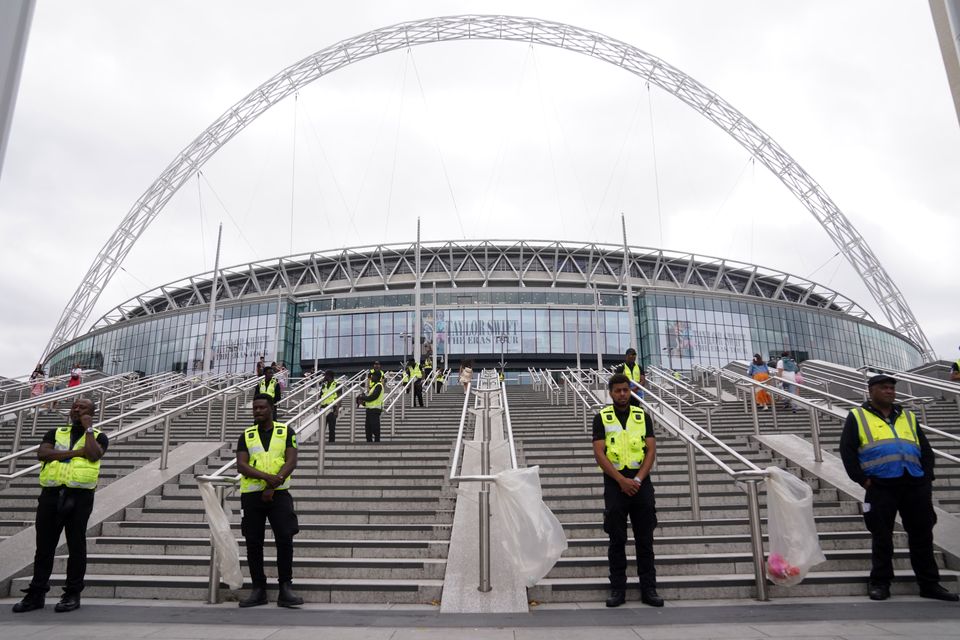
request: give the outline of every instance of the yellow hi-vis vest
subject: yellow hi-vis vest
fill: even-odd
[[[623,374],[629,379],[635,383],[639,384],[641,380],[641,368],[639,364],[635,363],[634,362],[633,369],[631,369],[629,364],[623,362]]]
[[[332,382],[322,384],[321,389],[321,405],[326,406],[331,404],[337,400],[338,394],[332,392],[337,388],[338,384],[336,380],[330,381]]]
[[[505,381],[504,380],[504,373],[502,372],[498,372],[498,380],[501,382]]]
[[[414,379],[423,378],[423,374],[419,365],[414,365],[411,369],[411,374]]]
[[[287,435],[287,425],[273,422],[273,429],[268,450],[263,447],[257,424],[244,430],[244,438],[249,454],[249,463],[251,467],[269,474],[278,474],[285,462],[285,454]],[[242,493],[264,491],[267,487],[266,481],[256,478],[241,476],[240,489]],[[291,479],[287,476],[282,484],[274,489],[282,490],[289,489]]]
[[[606,456],[616,469],[630,468],[639,470],[645,457],[647,432],[644,413],[641,407],[631,406],[626,428],[624,429],[616,415],[613,405],[608,405],[599,411],[605,432]]]
[[[265,380],[260,382],[258,388],[258,393],[268,395],[272,398],[276,399],[276,390],[277,382],[275,378],[271,378],[269,385]]]
[[[379,382],[371,386],[370,390],[371,394],[378,385],[380,388],[380,392],[376,398],[372,400],[364,402],[365,409],[381,409],[383,404],[383,385]]]
[[[53,461],[44,463],[39,476],[39,482],[42,487],[50,487],[65,486],[71,488],[88,489],[93,490],[97,485],[99,474],[100,460],[93,462],[82,456],[78,456],[62,461]],[[70,442],[72,426],[63,426],[56,430],[54,447],[56,451],[66,451],[71,449]],[[78,450],[83,448],[85,441],[85,434],[80,437],[72,448]],[[94,428],[94,439],[99,436],[101,432]]]
[[[880,417],[862,408],[856,408],[852,410],[858,425],[860,447],[858,451],[858,457],[862,470],[866,475],[881,478],[899,478],[906,472],[915,477],[923,477],[924,474],[920,459],[921,451],[917,429],[917,421],[914,412],[903,410],[892,427]]]

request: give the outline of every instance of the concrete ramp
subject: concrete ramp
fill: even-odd
[[[88,523],[88,533],[96,530],[99,525],[160,486],[204,460],[223,446],[223,442],[187,442],[171,451],[168,457],[168,469],[160,471],[159,459],[155,460],[96,492],[94,507]],[[35,527],[31,526],[0,542],[0,594],[9,595],[11,580],[30,572],[35,552]],[[62,535],[57,553],[65,552],[65,540]]]
[[[813,475],[830,484],[851,498],[863,502],[865,491],[861,486],[849,479],[840,458],[826,451],[822,452],[823,461],[819,463],[814,460],[812,444],[792,434],[768,435],[752,436],[756,441]],[[951,560],[951,565],[960,561],[960,518],[953,514],[935,506],[938,521],[934,529],[934,542]]]

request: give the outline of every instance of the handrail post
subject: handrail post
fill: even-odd
[[[706,425],[708,433],[712,433],[712,412],[715,408],[708,406],[705,407],[706,415],[707,425]]]
[[[754,435],[760,436],[759,413],[756,400],[751,403],[752,407],[752,418],[754,430]],[[771,393],[772,404],[775,404],[775,398]]]
[[[695,452],[692,444],[688,441],[686,447],[689,487],[691,503],[691,514],[693,520],[700,520],[700,501],[697,472]]]
[[[31,428],[31,436],[36,436],[36,430],[39,414],[40,406],[33,407],[33,414]],[[923,420],[924,424],[926,422],[925,417]]]
[[[228,399],[228,393],[225,389],[223,392],[222,413],[221,417],[220,440],[225,442],[226,438],[227,419]]]
[[[14,453],[18,452],[20,448],[21,434],[23,423],[23,418],[24,410],[20,410],[17,414],[16,424],[14,430],[12,446],[11,452]],[[8,467],[8,474],[13,474],[15,471],[17,462],[17,458],[11,458]]]
[[[212,399],[207,398],[207,411],[206,415],[204,437],[209,437],[210,428],[210,424],[212,419],[212,410],[213,404]]]
[[[98,422],[102,422],[104,420],[106,400],[106,391],[101,389],[100,396],[99,417]]]
[[[358,410],[358,407],[356,403],[353,399],[353,395],[351,392],[351,400],[350,429],[350,440],[351,444],[355,442],[355,432],[356,414]]]
[[[163,436],[159,470],[166,470],[168,457],[170,433],[170,424],[171,420],[170,416],[164,417],[163,428]]]
[[[318,442],[317,453],[318,457],[317,468],[317,474],[318,482],[321,475],[323,474],[325,465],[325,443],[329,435],[324,433],[324,425],[325,419],[322,414],[317,417],[318,426],[317,430],[318,436]]]
[[[811,420],[811,437],[813,445],[813,450],[814,460],[819,463],[822,462],[822,453],[820,445],[819,430],[820,432],[819,421],[819,415],[817,409],[814,407],[810,407],[809,411]]]
[[[755,574],[756,592],[756,600],[765,601],[769,600],[765,575],[759,500],[757,483],[760,481],[756,479],[745,479],[747,489],[749,522],[751,534],[751,542]]]
[[[489,482],[483,480],[479,494],[479,583],[478,590],[485,593],[491,591],[490,574],[490,501]],[[490,393],[486,390],[483,394],[482,438],[480,450],[481,458],[481,475],[490,475],[490,455],[491,411]]]
[[[777,395],[771,392],[771,413],[773,422],[773,426],[776,431],[779,431],[779,426],[777,408]]]
[[[208,595],[208,604],[219,604],[220,582],[220,575],[217,556],[218,554],[215,540],[211,533],[211,545],[209,574]],[[224,504],[224,487],[218,484],[215,489],[218,502],[222,508]]]

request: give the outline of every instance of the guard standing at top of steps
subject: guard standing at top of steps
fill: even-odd
[[[36,515],[36,548],[33,577],[24,598],[13,606],[13,612],[18,613],[43,608],[61,532],[65,530],[69,554],[63,596],[54,609],[58,612],[68,612],[79,608],[86,567],[86,533],[88,520],[94,504],[94,493],[99,475],[100,461],[108,446],[107,436],[93,427],[95,408],[93,400],[81,398],[74,401],[70,413],[71,425],[49,430],[45,435],[36,456],[43,463],[39,479],[41,486]]]
[[[342,393],[339,383],[335,380],[333,370],[326,370],[321,383],[320,395],[321,393],[321,405],[325,407],[336,402]],[[325,421],[328,433],[328,442],[335,443],[335,431],[340,405],[336,405],[330,409],[326,416]]]
[[[614,372],[618,374],[622,374],[628,378],[630,389],[639,396],[643,398],[643,391],[642,387],[646,384],[645,372],[642,366],[636,363],[637,353],[635,349],[631,347],[626,350],[625,355],[625,362],[618,365],[614,368]],[[639,401],[631,396],[629,402],[632,406],[639,406]]]
[[[848,413],[841,436],[840,451],[847,475],[865,488],[863,510],[865,523],[872,536],[872,567],[868,589],[870,600],[885,600],[890,597],[889,585],[893,577],[893,533],[896,515],[899,510],[903,527],[907,533],[911,564],[920,588],[920,597],[957,602],[960,598],[939,585],[939,570],[935,560],[933,542],[933,528],[938,520],[932,504],[932,482],[934,478],[934,454],[913,413],[894,403],[896,392],[896,378],[881,373],[868,379],[869,400]]]
[[[303,604],[303,599],[292,592],[293,538],[300,531],[293,501],[289,493],[290,477],[297,465],[297,445],[295,433],[285,425],[273,421],[271,396],[257,393],[252,402],[254,425],[244,430],[239,439],[237,447],[237,466],[241,476],[240,486],[242,514],[241,531],[245,538],[248,564],[251,576],[252,588],[250,595],[238,604],[244,608],[268,604],[263,551],[266,521],[269,520],[275,538],[279,589],[277,605],[283,607],[295,607]]]
[[[605,406],[593,419],[593,447],[595,458],[604,474],[604,530],[609,537],[608,553],[611,589],[610,597],[606,601],[606,607],[617,607],[625,602],[627,562],[625,548],[627,537],[627,517],[631,523],[635,541],[641,599],[643,603],[656,607],[662,607],[665,601],[657,594],[653,541],[653,531],[657,524],[654,490],[650,476],[656,455],[656,445],[652,422],[639,407],[630,405],[630,380],[622,374],[614,374],[608,381],[608,388],[613,404]]]
[[[379,442],[381,434],[381,415],[384,395],[383,390],[383,376],[381,371],[371,371],[369,375],[367,394],[357,396],[356,403],[358,408],[362,404],[365,408],[365,433],[367,442]]]
[[[277,420],[277,405],[281,398],[281,387],[279,383],[273,376],[274,372],[272,367],[268,366],[264,368],[264,379],[258,384],[257,393],[270,396],[272,405],[272,416],[273,420]]]

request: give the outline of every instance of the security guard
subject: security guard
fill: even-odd
[[[83,590],[86,565],[86,533],[88,520],[94,504],[94,493],[99,477],[100,461],[108,447],[108,437],[92,426],[96,407],[91,399],[81,398],[75,400],[70,411],[71,425],[51,429],[44,435],[38,451],[38,458],[42,464],[39,479],[41,488],[36,515],[36,547],[33,578],[23,599],[13,606],[13,612],[20,613],[43,608],[61,532],[65,530],[69,555],[63,596],[55,607],[55,612],[70,612],[80,607],[80,594]]]
[[[497,369],[498,373],[498,379],[501,384],[504,382],[505,378],[503,367],[500,367]]]
[[[365,433],[367,442],[380,442],[381,426],[380,422],[384,395],[383,390],[383,376],[380,371],[370,373],[368,385],[368,393],[357,397],[356,402],[358,407],[362,405],[365,407]]]
[[[374,361],[372,367],[368,373],[368,382],[373,372],[378,372],[382,374],[380,361]]]
[[[328,369],[324,374],[321,384],[320,392],[321,396],[321,405],[325,407],[334,403],[341,395],[340,385],[334,378],[334,372]],[[337,405],[330,409],[326,416],[325,420],[328,432],[328,442],[335,443],[335,429],[340,405]]]
[[[442,371],[439,371],[435,379],[435,392],[439,394],[442,390],[444,385],[445,377]]]
[[[272,416],[273,420],[277,420],[277,405],[281,398],[281,389],[277,380],[273,377],[274,371],[272,367],[269,366],[264,368],[264,379],[261,380],[257,388],[257,393],[266,395],[271,397],[273,415]]]
[[[643,391],[642,387],[646,384],[645,372],[642,366],[636,363],[637,353],[634,348],[628,348],[625,353],[625,362],[614,368],[615,373],[623,374],[628,378],[630,389],[639,396],[643,398]],[[639,401],[630,396],[630,405],[639,406]]]
[[[300,531],[293,501],[289,493],[290,477],[297,464],[297,445],[295,433],[285,425],[273,421],[271,397],[265,394],[256,394],[252,403],[254,425],[245,429],[238,442],[237,451],[237,466],[241,476],[240,486],[242,514],[241,531],[245,538],[248,564],[250,569],[252,588],[250,595],[238,604],[244,608],[267,604],[266,580],[263,552],[265,523],[268,518],[274,535],[276,549],[279,587],[277,605],[283,607],[295,607],[303,604],[303,599],[292,592],[293,537]]]
[[[894,403],[896,392],[896,378],[880,373],[868,379],[869,400],[848,413],[841,436],[840,452],[848,476],[865,488],[863,507],[865,525],[872,534],[872,565],[868,593],[871,600],[885,600],[890,597],[890,583],[894,575],[892,562],[894,521],[898,512],[904,529],[907,533],[911,564],[918,583],[921,597],[954,602],[960,599],[939,584],[940,577],[933,550],[933,528],[937,521],[932,502],[932,482],[934,478],[934,456],[928,440],[919,426],[915,414]]]
[[[625,602],[627,581],[626,574],[627,562],[625,550],[628,516],[631,523],[635,541],[641,601],[651,606],[660,607],[665,603],[656,591],[656,574],[654,562],[653,531],[657,524],[654,489],[649,476],[656,458],[656,446],[652,422],[639,407],[630,405],[630,380],[624,374],[615,374],[608,380],[608,388],[613,404],[605,407],[593,418],[593,447],[595,458],[604,474],[604,530],[609,536],[608,554],[611,588],[610,596],[606,601],[606,607],[617,607]]]
[[[423,384],[423,373],[419,363],[412,359],[408,363],[407,371],[409,372],[409,376],[413,379],[413,398],[412,407],[416,407],[418,402],[420,407],[424,406],[422,382]]]
[[[428,379],[432,372],[433,366],[430,358],[424,358],[421,364],[422,371],[424,380]]]

